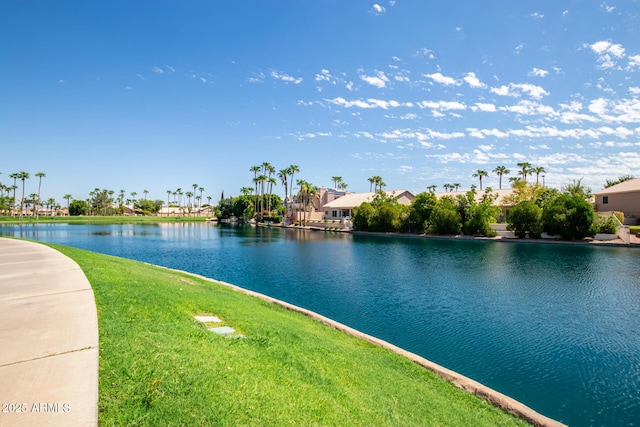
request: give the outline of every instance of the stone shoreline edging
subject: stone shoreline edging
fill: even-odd
[[[514,399],[460,374],[428,360],[416,354],[403,349],[383,340],[367,334],[324,316],[312,311],[263,294],[228,283],[197,274],[171,268],[149,264],[154,266],[200,278],[213,283],[222,285],[236,291],[280,306],[288,310],[297,312],[333,328],[393,352],[408,359],[433,372],[457,387],[477,396],[490,403],[536,426],[545,427],[566,427],[566,425],[541,414]]]

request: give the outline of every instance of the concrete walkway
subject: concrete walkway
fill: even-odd
[[[97,314],[93,292],[85,275],[74,261],[49,247],[36,243],[4,238],[0,239],[0,426],[96,426],[98,393],[98,333]]]

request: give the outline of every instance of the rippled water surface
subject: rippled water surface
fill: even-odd
[[[223,227],[206,224],[118,225],[54,225],[0,226],[0,234],[63,244],[193,272],[248,288],[312,310],[390,342],[479,381],[522,402],[545,415],[575,426],[624,426],[640,424],[640,249],[563,245],[362,236],[270,228]]]

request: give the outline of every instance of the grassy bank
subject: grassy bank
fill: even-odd
[[[304,316],[205,280],[132,261],[55,245],[51,245],[78,262],[92,284],[98,309],[100,345],[99,400],[99,421],[102,426],[147,425],[214,425],[225,426],[248,425],[407,425],[426,426],[447,425],[502,426],[527,424],[474,396],[458,389],[429,371],[395,354],[321,324]],[[216,315],[247,338],[225,338],[211,332],[191,317],[197,314]]]
[[[156,223],[181,222],[203,222],[207,219],[204,217],[182,216],[171,217],[149,216],[68,216],[40,217],[37,219],[34,217],[23,217],[22,220],[8,216],[0,216],[0,223],[13,224],[58,223],[109,223],[113,224],[130,223],[147,223],[151,224]]]

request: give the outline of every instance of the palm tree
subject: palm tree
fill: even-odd
[[[460,183],[454,183],[453,186],[455,191],[457,192],[458,190],[461,185]]]
[[[200,200],[199,206],[200,210],[202,208],[202,204],[201,199],[202,201],[202,195],[205,190],[205,188],[201,187],[199,187],[198,190],[200,193],[200,197],[199,201]]]
[[[450,192],[452,190],[453,186],[451,184],[447,183],[443,184],[443,186],[444,190]]]
[[[56,202],[54,198],[48,198],[46,204],[47,202],[47,207],[48,207],[50,211],[54,211],[53,210],[56,204]],[[54,216],[52,215],[51,215],[49,216]]]
[[[248,195],[254,191],[252,188],[248,187],[242,187],[240,190],[241,194],[244,195]],[[210,198],[208,197],[207,197],[208,199]]]
[[[435,185],[431,185],[427,187],[427,190],[431,193],[435,193],[437,188],[437,186]]]
[[[37,199],[37,204],[40,205],[41,205],[40,195],[41,193],[41,182],[43,177],[46,177],[46,174],[42,172],[38,172],[34,175],[39,178],[38,190]],[[36,220],[38,217],[38,212],[36,209]]]
[[[146,200],[146,197],[149,192],[148,190],[144,189],[143,192],[144,196],[144,200]]]
[[[25,180],[30,178],[30,176],[28,172],[23,171],[18,173],[17,179],[20,179],[22,182],[22,195],[20,209],[20,219],[22,219],[24,206],[24,198],[25,184]]]
[[[135,191],[130,193],[132,197],[132,201],[135,206],[136,197],[137,195],[137,191],[136,193]]]
[[[170,204],[170,196],[172,193],[172,191],[170,190],[166,190],[167,196],[167,206],[171,205]]]
[[[13,173],[8,176],[14,180],[13,189],[13,201],[11,209],[11,215],[12,217],[15,209],[16,201],[16,189],[18,188],[16,184],[17,179],[19,179],[20,173]]]
[[[334,184],[334,188],[336,188],[337,189],[339,184],[342,182],[342,177],[338,176],[334,176],[330,179],[332,180]]]
[[[66,194],[62,197],[67,200],[67,211],[69,210],[70,202],[71,197],[72,199],[72,195],[70,194]]]
[[[520,172],[522,176],[522,180],[526,182],[526,179],[527,175],[531,173],[531,164],[527,162],[520,162],[522,163],[517,163],[517,166],[521,168]]]
[[[499,176],[499,189],[501,189],[503,175],[507,175],[510,174],[510,170],[505,166],[498,166],[492,171],[495,173]]]
[[[545,173],[546,171],[544,167],[538,166],[540,167],[535,167],[531,170],[536,174],[536,184],[537,186],[539,182],[539,178],[540,174]]]
[[[487,177],[489,176],[487,171],[485,170],[478,169],[473,175],[472,173],[472,177],[477,178],[479,178],[480,189],[482,192],[482,179],[483,177]]]
[[[277,180],[273,177],[269,177],[267,180],[269,191],[268,190],[269,196],[267,202],[267,209],[270,213],[271,211],[271,206],[272,190],[274,185],[277,185]]]
[[[255,188],[254,209],[254,215],[257,211],[258,207],[258,184],[259,182],[257,174],[261,171],[261,167],[256,165],[256,166],[251,166],[250,171],[254,173],[253,183],[254,183]]]
[[[288,214],[288,184],[287,177],[290,172],[290,168],[286,168],[279,171],[278,172],[277,177],[279,178],[285,190],[285,194],[284,198],[285,204],[285,209]]]
[[[291,164],[287,169],[289,170],[290,176],[290,181],[291,185],[289,189],[290,193],[289,195],[291,200],[293,191],[294,175],[295,173],[300,172],[298,165]]]
[[[192,184],[193,190],[194,188],[192,195],[195,196],[198,186],[198,184]],[[194,199],[194,208],[195,206],[195,197]]]
[[[370,192],[374,191],[372,189],[373,184],[375,181],[375,177],[371,177],[369,178],[368,179],[368,180],[370,184]]]
[[[28,209],[28,204],[32,204],[32,215],[30,216],[35,216],[37,215],[38,203],[38,194],[34,193],[31,193],[28,200],[26,201],[27,205],[27,211]]]

